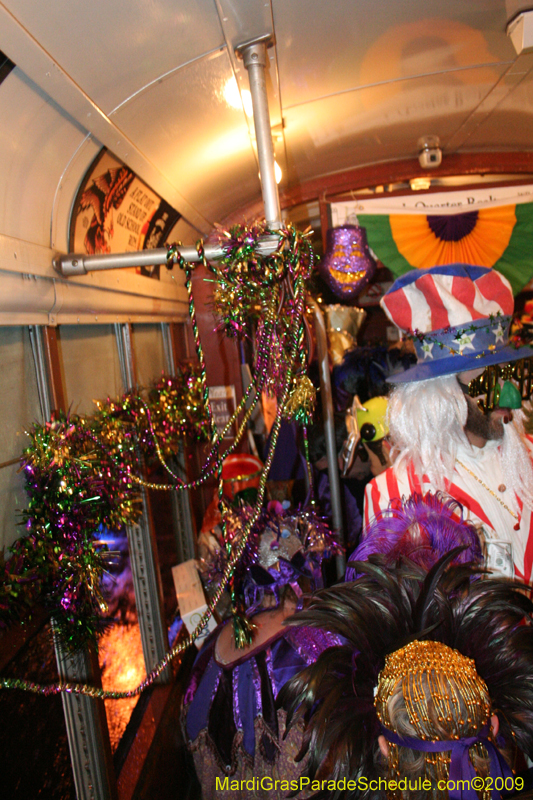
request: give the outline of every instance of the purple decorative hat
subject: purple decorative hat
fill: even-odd
[[[374,275],[376,268],[376,263],[370,253],[364,228],[353,225],[345,225],[327,230],[327,242],[326,251],[323,258],[319,264],[318,270],[335,295],[343,301],[350,301],[362,292]]]
[[[272,596],[276,604],[280,601],[284,587],[290,586],[298,597],[302,594],[297,582],[302,578],[307,578],[312,592],[322,586],[321,562],[342,550],[326,524],[311,510],[285,511],[279,502],[271,501],[251,530],[244,553],[235,570],[234,577],[237,592],[242,599],[247,615],[253,614],[261,605],[266,594]],[[204,584],[208,589],[220,582],[227,563],[227,553],[223,546],[209,553],[201,560],[199,569]],[[253,512],[253,507],[244,505],[238,508],[230,507],[226,514],[226,538],[233,546],[238,542]]]

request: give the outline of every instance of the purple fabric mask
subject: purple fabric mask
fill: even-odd
[[[244,595],[247,612],[247,616],[253,615],[260,607],[267,592],[273,595],[278,604],[280,599],[280,592],[287,584],[291,587],[298,598],[302,598],[302,592],[298,583],[298,578],[306,573],[299,569],[293,563],[281,558],[277,561],[279,569],[273,568],[266,569],[257,565],[253,566],[254,577],[244,581]]]

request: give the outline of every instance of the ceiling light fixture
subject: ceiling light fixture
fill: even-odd
[[[250,90],[246,89],[240,91],[236,79],[232,77],[225,83],[223,91],[224,97],[228,105],[233,108],[238,109],[244,108],[245,114],[249,117],[253,117],[253,105]]]
[[[427,177],[418,177],[410,180],[410,184],[411,190],[415,191],[426,190],[431,187],[431,178]]]
[[[280,166],[276,160],[274,162],[274,176],[276,184],[280,184],[282,177],[282,170]],[[259,178],[260,176],[258,172]]]
[[[527,10],[520,13],[509,22],[506,29],[506,33],[511,39],[515,49],[518,55],[524,52],[529,52],[533,51],[533,10]]]

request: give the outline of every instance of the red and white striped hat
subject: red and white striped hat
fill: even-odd
[[[511,286],[505,277],[494,269],[463,264],[453,264],[424,269],[416,269],[398,278],[380,302],[388,317],[402,332],[413,336],[418,362],[414,367],[390,378],[395,382],[407,382],[423,380],[523,358],[527,353],[509,344],[509,330],[514,304]]]

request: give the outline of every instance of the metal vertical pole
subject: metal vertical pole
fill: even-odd
[[[334,529],[338,534],[342,544],[345,544],[344,539],[339,472],[337,455],[333,404],[327,345],[327,333],[322,311],[314,299],[308,298],[313,308],[317,346],[325,439],[332,509],[332,520]],[[337,578],[341,579],[344,575],[346,564],[344,555],[336,556]]]
[[[85,696],[62,693],[62,702],[77,800],[117,800],[117,789],[104,704],[102,700]],[[42,326],[29,326],[29,332],[36,373],[38,394],[43,423],[50,421],[52,410],[52,396],[64,397],[59,375],[52,374],[51,362],[47,362]],[[66,682],[100,684],[100,671],[95,653],[87,647],[75,654],[68,653],[54,626],[52,618],[54,648],[60,680]]]
[[[243,63],[248,72],[252,102],[263,198],[267,224],[273,229],[280,225],[281,215],[278,188],[275,180],[274,163],[274,150],[272,140],[265,75],[267,59],[267,46],[272,43],[272,37],[268,35],[242,44],[236,48],[237,55],[243,59]],[[327,345],[327,336],[323,316],[317,304],[312,300],[314,309],[323,411],[334,529],[344,542],[339,475],[335,442],[334,417]],[[345,574],[345,557],[341,555],[336,558],[337,575],[339,579]]]
[[[135,388],[135,372],[133,360],[133,351],[131,339],[131,330],[129,324],[114,323],[116,341],[117,345],[122,382],[125,391],[129,391]]]
[[[267,62],[267,45],[273,43],[270,35],[239,45],[236,49],[237,55],[243,59],[243,63],[248,73],[253,109],[254,126],[257,144],[260,176],[266,221],[268,226],[273,230],[281,227],[281,213],[278,190],[275,178],[274,163],[274,152],[266,87],[265,70]]]
[[[145,665],[147,673],[151,672],[158,662],[166,655],[168,648],[168,638],[164,621],[162,591],[155,538],[149,507],[149,501],[146,489],[141,486],[142,514],[138,523],[126,526],[129,546],[132,575]],[[116,323],[115,328],[116,338],[123,383],[126,389],[133,389],[136,384],[130,325]],[[158,679],[160,683],[168,682],[172,674],[168,666]],[[143,466],[141,455],[137,453],[140,470]]]
[[[169,323],[160,323],[163,342],[164,358],[164,363],[165,373],[173,377],[176,377],[176,360],[174,354],[174,350],[171,332]]]
[[[185,491],[171,491],[171,503],[173,520],[175,529],[177,550],[180,563],[195,558],[195,537],[189,490]],[[163,339],[165,360],[165,370],[169,375],[176,376],[176,362],[169,323],[161,323]],[[185,464],[185,450],[181,440],[178,446],[178,451],[172,462],[180,478],[187,480]]]
[[[29,326],[29,333],[36,373],[38,396],[41,409],[42,423],[50,421],[52,407],[49,386],[48,374],[46,367],[46,360],[43,339],[42,326]]]
[[[77,800],[117,800],[118,795],[105,714],[104,701],[77,694],[61,694]],[[59,675],[61,682],[87,683],[94,685],[99,683],[99,670],[96,655],[90,653],[87,648],[72,655],[66,651],[62,641],[54,629],[54,645]],[[106,736],[101,735],[102,730],[106,731]]]
[[[143,488],[141,492],[142,500],[142,514],[138,523],[126,526],[128,539],[133,582],[145,665],[147,673],[151,672],[159,661],[165,656],[168,650],[168,636],[164,623],[161,584],[146,490]],[[158,680],[161,684],[168,682],[172,675],[168,666],[162,673]]]
[[[181,563],[188,560],[196,558],[195,545],[195,537],[193,521],[190,502],[189,491],[171,492],[172,511],[175,522],[177,534],[176,538],[178,554],[178,557]],[[187,476],[185,466],[185,455],[183,446],[180,442],[179,448],[174,460],[174,464],[177,473],[183,480],[187,480]]]

